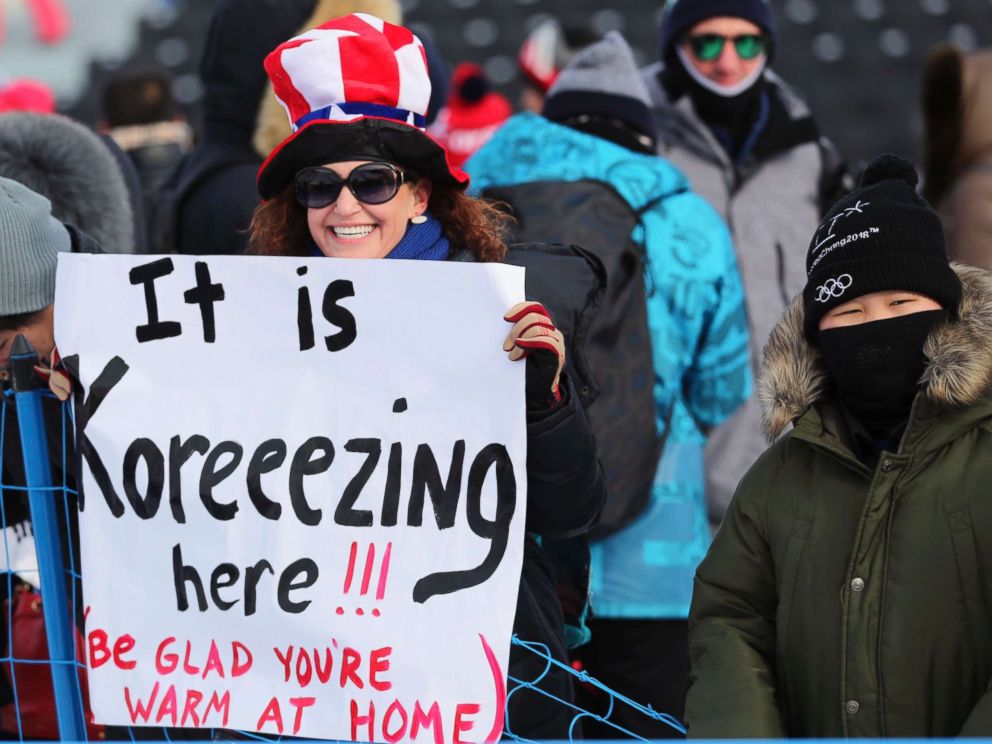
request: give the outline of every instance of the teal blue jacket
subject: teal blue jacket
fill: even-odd
[[[651,336],[657,425],[661,431],[671,410],[670,430],[657,470],[650,505],[632,525],[592,545],[592,596],[595,613],[602,618],[686,618],[694,573],[711,540],[704,490],[703,454],[706,432],[728,418],[750,395],[752,384],[748,353],[748,327],[742,286],[729,233],[722,219],[702,198],[689,191],[685,177],[673,165],[655,156],[638,154],[600,138],[559,125],[533,114],[520,114],[509,119],[466,165],[474,190],[540,181],[600,180],[611,186],[637,211],[661,195],[669,195],[646,211],[631,237],[645,249],[648,323]]]

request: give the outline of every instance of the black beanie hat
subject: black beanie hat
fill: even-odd
[[[820,223],[809,246],[806,264],[808,278],[803,293],[805,317],[804,331],[806,339],[816,345],[820,319],[833,308],[856,297],[878,291],[907,290],[931,297],[954,315],[961,298],[961,284],[947,257],[942,226],[938,216],[916,192],[918,177],[911,163],[897,155],[882,155],[871,162],[863,174],[859,188],[835,204]]]
[[[768,37],[768,50],[766,56],[769,64],[773,58],[777,39],[777,29],[773,13],[768,0],[667,0],[659,30],[661,59],[666,66],[676,64],[675,46],[682,36],[698,23],[711,18],[725,16],[741,18],[757,25]]]

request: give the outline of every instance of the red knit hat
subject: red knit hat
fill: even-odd
[[[288,114],[293,133],[272,151],[258,172],[258,188],[263,200],[277,195],[301,168],[341,160],[384,160],[404,166],[436,182],[446,182],[461,189],[468,185],[468,176],[448,163],[447,152],[423,130],[431,89],[423,44],[410,30],[367,14],[356,13],[329,21],[282,44],[266,57],[264,65],[276,96]]]
[[[16,111],[47,114],[56,112],[56,100],[54,94],[48,86],[41,82],[29,79],[18,79],[10,82],[4,86],[0,86],[0,113]]]
[[[431,131],[441,144],[447,149],[451,163],[459,167],[487,141],[498,128],[512,113],[512,106],[505,97],[491,89],[489,82],[480,66],[466,62],[457,66],[453,74],[451,95],[446,106],[439,114],[438,121]]]

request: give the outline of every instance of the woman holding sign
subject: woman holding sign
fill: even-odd
[[[363,13],[337,19],[280,45],[264,62],[276,95],[289,114],[294,132],[271,153],[259,172],[258,187],[264,201],[256,211],[251,228],[250,251],[256,254],[339,258],[502,261],[507,249],[501,238],[506,217],[497,209],[464,193],[469,177],[448,165],[446,153],[422,128],[431,89],[422,44],[412,32]],[[521,639],[546,644],[554,658],[567,664],[561,612],[550,567],[536,537],[568,537],[587,533],[598,517],[605,495],[595,444],[579,402],[564,376],[565,339],[542,304],[527,301],[509,309],[504,318],[511,326],[502,347],[513,361],[526,359],[526,397],[528,432],[528,486],[527,541],[514,630]],[[568,738],[572,711],[543,694],[522,690],[509,696],[509,725],[513,734],[527,738]],[[527,650],[512,646],[509,675],[529,682],[540,676],[547,663]],[[548,693],[564,700],[572,698],[569,675],[554,668],[539,684]]]

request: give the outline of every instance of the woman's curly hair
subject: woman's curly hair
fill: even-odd
[[[505,237],[512,218],[504,205],[469,196],[464,191],[450,186],[433,184],[427,210],[441,223],[444,236],[450,241],[453,250],[464,249],[472,251],[480,262],[497,262],[502,260],[507,252]],[[299,204],[295,196],[295,186],[291,183],[277,196],[260,204],[255,210],[250,227],[248,254],[261,255],[306,256],[310,254],[311,238],[307,222],[306,208]]]

